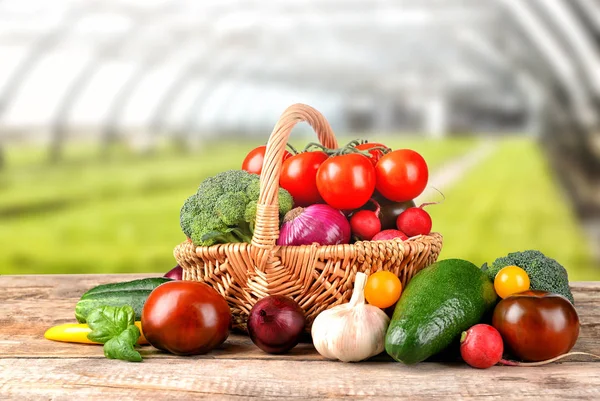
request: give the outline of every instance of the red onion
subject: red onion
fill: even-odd
[[[264,297],[256,303],[250,312],[247,324],[249,335],[254,344],[267,353],[276,354],[284,353],[290,350],[298,344],[300,337],[304,330],[306,322],[304,312],[296,302],[290,298],[278,295]]]
[[[283,223],[280,230],[280,235],[277,242],[278,245],[309,245],[316,242],[320,245],[328,245],[345,244],[349,243],[351,232],[350,224],[342,212],[326,204],[315,204],[305,208],[299,207],[293,209],[285,215]]]
[[[178,265],[176,265],[176,266],[164,275],[164,277],[173,279],[174,280],[182,280],[182,276],[183,272],[181,267]]]

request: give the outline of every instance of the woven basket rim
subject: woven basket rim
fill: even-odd
[[[359,246],[364,243],[371,243],[375,242],[386,243],[393,242],[402,245],[407,242],[420,242],[427,238],[437,238],[442,239],[443,237],[441,233],[437,232],[432,232],[425,235],[420,235],[412,237],[406,240],[404,240],[397,238],[387,240],[369,241],[356,241],[352,243],[346,244],[322,245],[316,243],[305,245],[275,245],[272,249],[306,248],[309,247],[336,249],[347,247]],[[245,247],[254,246],[253,244],[244,242],[228,243],[215,244],[210,246],[198,246],[187,240],[180,243],[180,245],[188,244],[188,245],[193,247],[197,251],[199,247],[208,250],[229,245],[234,247],[235,245]]]

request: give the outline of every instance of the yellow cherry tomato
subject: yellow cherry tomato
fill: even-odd
[[[364,294],[368,303],[382,309],[389,307],[395,304],[400,297],[402,290],[402,285],[398,277],[394,274],[388,271],[379,271],[369,276],[364,289]]]
[[[517,266],[506,266],[499,271],[496,276],[494,282],[494,288],[499,297],[503,298],[503,299],[520,292],[529,290],[530,286],[530,280],[525,270]]]

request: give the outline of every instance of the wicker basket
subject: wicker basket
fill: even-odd
[[[174,256],[183,269],[183,279],[206,282],[223,295],[231,306],[234,328],[245,330],[247,317],[253,305],[263,297],[276,294],[288,296],[297,301],[306,313],[309,331],[314,319],[320,312],[335,305],[348,302],[351,296],[355,274],[359,271],[370,273],[381,270],[388,270],[397,275],[404,286],[421,269],[436,261],[442,246],[442,236],[437,233],[412,238],[408,240],[366,241],[343,245],[321,246],[317,244],[302,246],[276,246],[279,234],[278,195],[279,179],[283,155],[291,130],[298,122],[307,121],[316,132],[321,143],[329,148],[337,148],[337,142],[329,124],[319,112],[310,106],[295,104],[285,110],[275,127],[268,141],[260,182],[260,192],[255,229],[251,244],[243,243],[220,244],[208,247],[198,247],[188,242],[183,242],[174,249]]]

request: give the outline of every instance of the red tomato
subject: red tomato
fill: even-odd
[[[376,188],[387,199],[397,202],[402,202],[412,200],[422,193],[426,186],[428,181],[428,168],[426,162],[420,154],[410,149],[399,149],[391,152],[383,156],[379,161],[375,167],[376,173]]]
[[[367,150],[371,155],[370,159],[374,167],[384,154],[384,151],[380,149],[368,150],[376,147],[382,147],[388,149],[390,149],[388,147],[380,143],[364,143],[366,144],[361,144],[356,146],[356,149],[363,150]]]
[[[359,208],[369,200],[373,193],[375,186],[375,170],[369,159],[365,156],[355,153],[331,157],[321,164],[317,172],[317,187],[320,194],[327,204],[335,208],[342,210],[347,210]]]
[[[266,150],[266,145],[262,145],[250,151],[245,158],[242,164],[242,169],[251,173],[257,174],[261,174],[264,158]],[[286,150],[284,152],[283,161],[292,156],[287,150]]]
[[[320,166],[328,157],[326,153],[318,151],[308,152],[298,154],[284,160],[280,177],[280,186],[287,190],[293,197],[295,206],[307,206],[317,203],[322,203],[323,200],[318,191],[316,181],[316,174]]]
[[[211,287],[203,283],[191,281],[171,281],[158,286],[148,297],[143,308],[141,318],[142,325],[146,338],[150,344],[159,349],[168,351],[176,355],[193,355],[206,353],[222,344],[228,336],[231,319],[230,309],[224,298]]]

